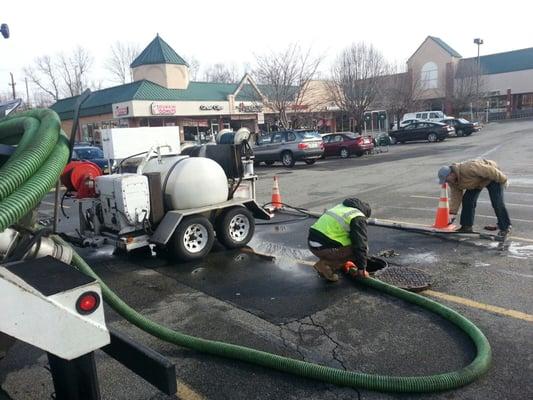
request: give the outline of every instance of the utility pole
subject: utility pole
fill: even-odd
[[[480,69],[480,46],[484,43],[483,39],[479,38],[475,38],[473,43],[477,45],[477,60],[476,81],[476,103],[478,103],[476,107],[476,115],[477,113],[477,109],[479,106],[480,99],[479,98],[479,89]]]
[[[16,99],[16,92],[15,87],[16,83],[14,82],[14,78],[13,73],[10,72],[11,79],[11,83],[9,84],[12,88],[12,95],[13,99]]]
[[[26,91],[27,101],[26,101],[28,109],[29,108],[31,108],[29,95],[28,82],[27,77],[25,77],[25,83]]]

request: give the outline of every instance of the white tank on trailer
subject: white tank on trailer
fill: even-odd
[[[168,206],[175,210],[187,209],[213,205],[226,201],[229,193],[227,177],[221,166],[213,160],[207,158],[182,156],[163,156],[160,162],[157,157],[149,160],[143,170],[144,173],[157,172],[161,173],[161,185],[164,186],[166,180],[166,187],[163,188],[165,197],[169,199]]]

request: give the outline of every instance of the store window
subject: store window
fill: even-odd
[[[422,88],[427,89],[433,89],[438,87],[438,68],[436,63],[432,62],[427,62],[429,63],[424,64],[421,71],[421,82]]]

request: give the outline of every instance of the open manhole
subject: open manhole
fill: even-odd
[[[431,286],[431,275],[430,275],[419,269],[410,267],[387,267],[376,272],[374,277],[384,282],[403,289],[415,292],[418,292],[427,289]]]
[[[374,273],[378,271],[387,267],[388,267],[388,265],[387,261],[377,257],[372,256],[367,259],[367,266],[366,270],[370,273]]]

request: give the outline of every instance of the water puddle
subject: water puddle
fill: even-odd
[[[515,242],[511,242],[508,247],[507,252],[508,250],[508,256],[511,257],[519,259],[527,259],[533,257],[533,245],[519,245],[521,244]]]
[[[412,254],[408,254],[403,256],[402,261],[406,263],[407,264],[431,264],[435,263],[440,260],[439,259],[437,255],[433,252],[423,252],[425,253]]]

